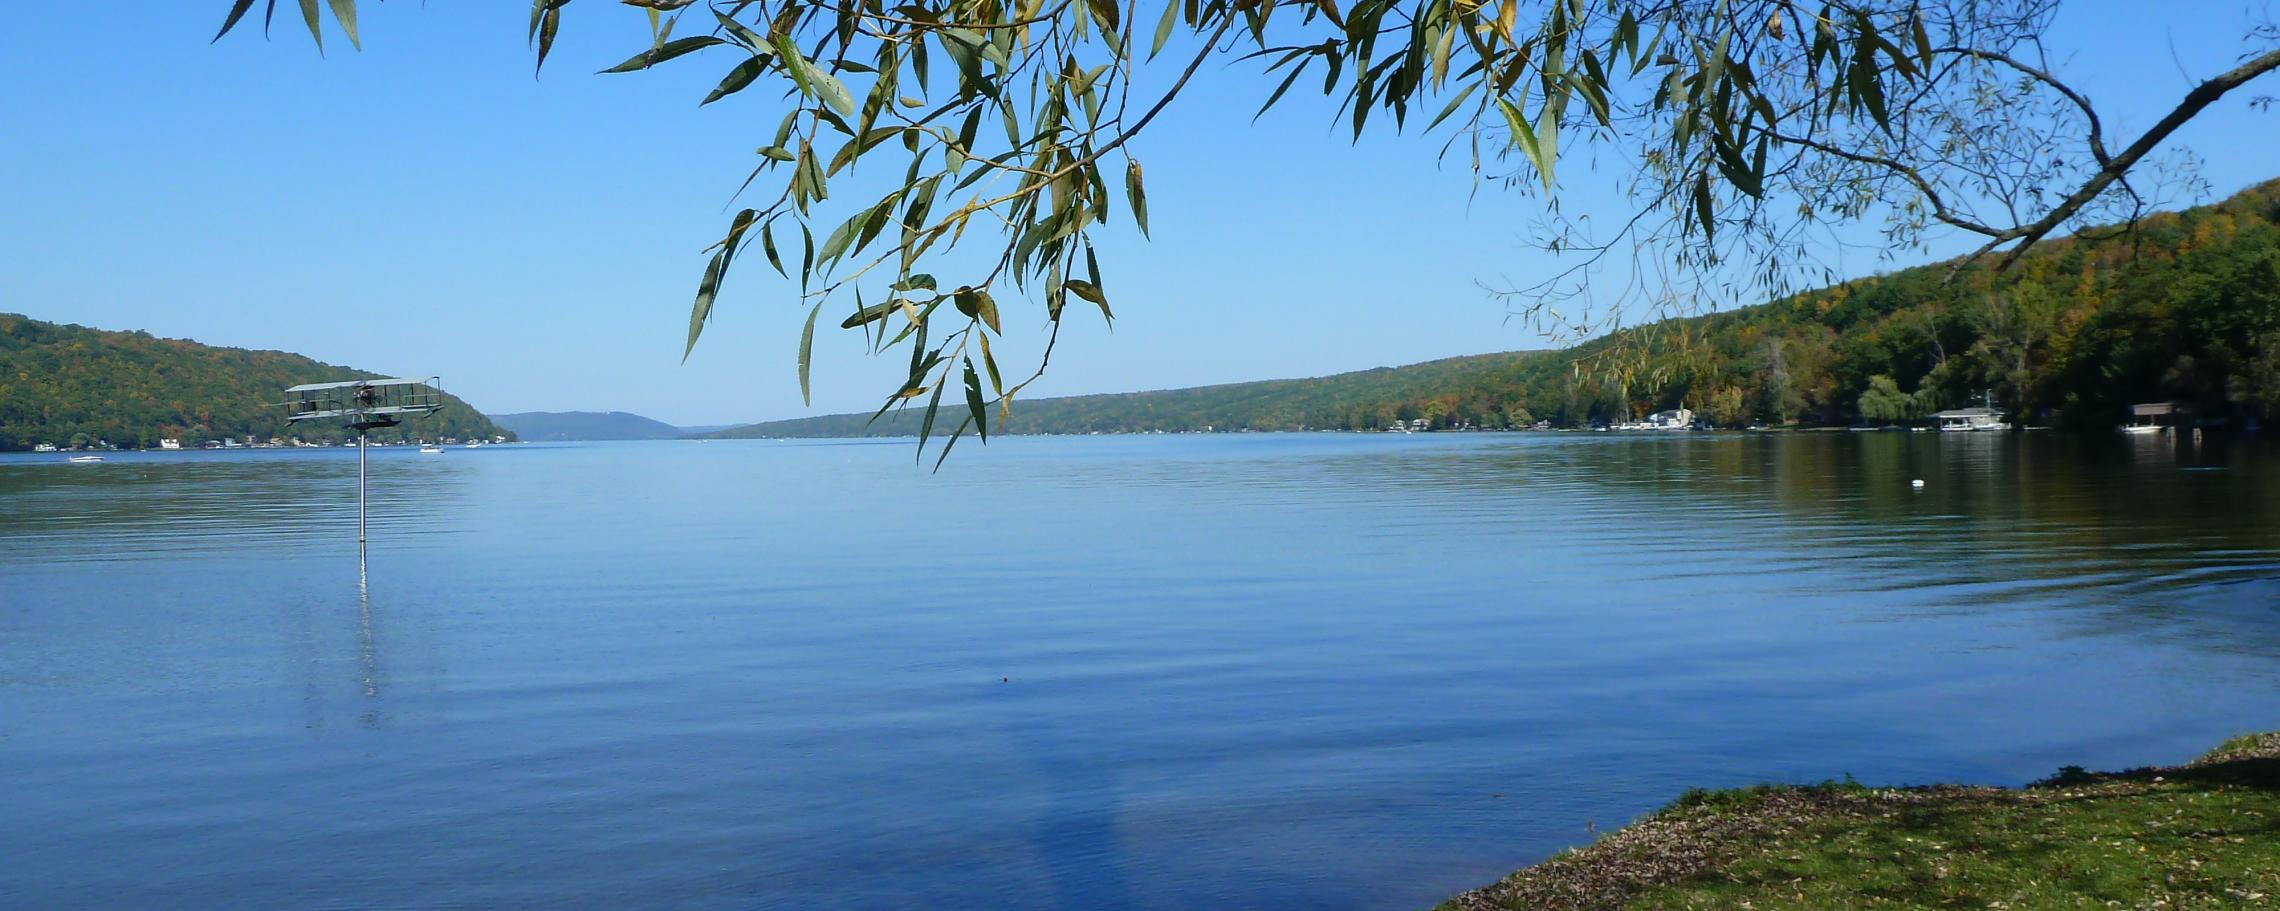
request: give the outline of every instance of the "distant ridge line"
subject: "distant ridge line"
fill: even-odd
[[[1448,357],[1401,366],[1382,366],[1315,377],[1257,380],[1157,390],[1093,393],[1015,401],[1010,426],[992,429],[992,433],[1136,433],[1247,429],[1258,430],[1338,429],[1359,409],[1377,410],[1405,398],[1506,373],[1529,360],[1554,353],[1541,349]],[[850,412],[746,424],[696,436],[723,439],[774,437],[872,437],[917,435],[920,408],[886,413],[873,423],[870,412]]]

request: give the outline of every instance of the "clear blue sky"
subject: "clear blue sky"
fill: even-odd
[[[854,334],[819,329],[816,408],[800,405],[792,359],[803,311],[756,256],[734,280],[693,359],[679,363],[690,293],[729,196],[782,111],[770,92],[695,107],[727,62],[700,58],[639,75],[592,76],[645,41],[638,14],[609,3],[575,6],[543,79],[534,80],[524,38],[527,4],[364,2],[361,54],[334,35],[320,60],[287,3],[270,42],[252,28],[209,46],[226,0],[177,0],[102,11],[13,2],[0,9],[0,249],[0,311],[227,345],[281,349],[383,372],[434,374],[486,411],[623,409],[682,424],[737,422],[872,407],[903,365],[864,354]],[[1434,161],[1441,136],[1379,134],[1355,146],[1331,123],[1324,103],[1296,97],[1254,126],[1249,116],[1271,85],[1250,63],[1215,69],[1136,145],[1150,180],[1153,243],[1125,234],[1103,249],[1120,317],[1112,335],[1093,316],[1076,316],[1039,395],[1142,389],[1332,372],[1543,344],[1476,284],[1544,269],[1522,237],[1541,200],[1489,189],[1473,197],[1467,173]],[[2135,136],[2191,84],[2233,63],[2244,22],[2234,4],[2115,2],[2070,4],[2053,39],[2071,75],[2113,116],[2109,133]],[[2184,132],[2219,195],[2279,172],[2280,119],[2248,110],[2245,96],[2229,100]],[[1010,313],[1008,364],[1033,356],[1041,312]]]

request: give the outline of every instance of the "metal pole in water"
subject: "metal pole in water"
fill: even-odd
[[[365,429],[359,428],[359,534],[358,538],[360,579],[365,563],[367,535],[366,524],[366,501],[367,467],[366,447],[367,435]]]

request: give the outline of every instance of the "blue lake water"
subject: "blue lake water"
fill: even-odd
[[[2069,764],[2115,767],[2184,760],[2236,732],[2280,727],[2280,446],[2050,435],[1312,435],[968,440],[939,475],[916,469],[906,442],[675,442],[375,451],[370,595],[356,587],[354,451],[118,454],[99,466],[21,455],[0,465],[0,907],[1409,909],[1423,907],[1651,810],[1689,786],[1820,780],[2023,782]]]

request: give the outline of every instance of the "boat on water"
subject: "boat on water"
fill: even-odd
[[[1988,406],[1941,411],[1933,415],[1941,432],[2001,431],[2010,429],[2010,425],[2002,420],[2001,412]]]
[[[421,454],[442,454],[444,451],[443,447],[437,444],[429,443],[422,443],[419,450]]]
[[[104,461],[104,457],[97,455],[76,455],[68,458],[67,462],[81,464],[100,463]]]
[[[2173,402],[2138,403],[2131,407],[2132,422],[2120,428],[2123,433],[2133,435],[2149,435],[2163,433],[2184,420],[2191,413],[2184,405]]]
[[[1642,420],[1620,422],[1610,426],[1613,431],[1683,431],[1693,429],[1695,415],[1692,410],[1683,407],[1658,412]]]
[[[475,441],[470,441],[464,444],[463,443],[463,448],[467,448],[471,449],[475,448],[479,448],[484,445],[481,441],[477,440]]]

